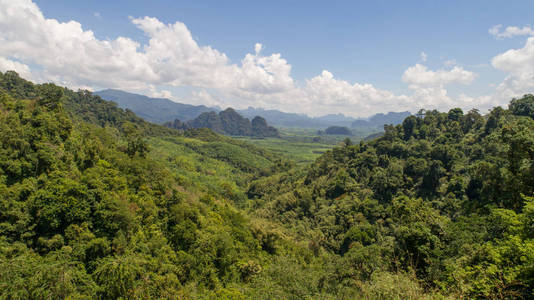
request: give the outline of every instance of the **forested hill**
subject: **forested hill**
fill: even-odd
[[[322,156],[305,172],[288,172],[258,180],[250,186],[248,194],[258,208],[256,214],[283,224],[297,236],[308,238],[313,248],[337,254],[342,262],[329,279],[350,286],[355,279],[372,281],[383,272],[401,271],[414,274],[426,288],[439,290],[456,298],[533,299],[534,293],[534,96],[528,95],[523,98],[511,101],[508,110],[497,107],[484,117],[475,109],[464,114],[461,109],[453,109],[446,113],[426,111],[418,116],[410,116],[397,126],[386,126],[384,135],[369,142],[335,148]]]
[[[214,112],[207,112],[202,114],[196,118],[187,122],[182,122],[177,119],[172,122],[167,122],[164,125],[170,128],[185,130],[193,128],[208,128],[218,133],[237,136],[271,137],[278,137],[279,134],[277,129],[268,125],[264,118],[257,116],[252,119],[252,121],[242,116],[233,109],[228,107],[227,109],[218,113]]]
[[[105,299],[190,298],[241,295],[249,293],[245,284],[275,257],[262,247],[269,245],[269,227],[248,219],[238,207],[246,204],[244,190],[248,181],[270,167],[285,169],[284,164],[265,151],[206,130],[192,130],[184,133],[149,123],[86,91],[76,92],[50,84],[36,85],[22,79],[14,72],[0,73],[0,269],[0,299]],[[231,288],[230,284],[243,285],[243,289]]]
[[[335,135],[344,135],[351,136],[352,134],[351,130],[350,129],[346,127],[335,126],[331,126],[326,129],[325,128],[324,134]],[[321,134],[324,132],[320,131],[318,132]]]
[[[482,298],[498,299],[533,298],[534,279],[534,95],[511,101],[508,109],[496,108],[484,117],[475,110],[465,113],[455,108],[446,113],[430,111],[406,118],[400,126],[386,126],[384,136],[354,145],[347,139],[343,145],[325,153],[310,166],[298,167],[265,150],[206,129],[176,130],[149,123],[85,90],[76,92],[51,84],[34,84],[21,78],[14,72],[0,73],[0,274],[0,299],[451,299]]]

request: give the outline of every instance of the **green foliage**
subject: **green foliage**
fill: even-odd
[[[529,116],[534,119],[534,96],[531,94],[529,94],[519,99],[514,99],[510,102],[509,109],[514,115],[523,116]]]
[[[349,128],[341,126],[331,126],[327,128],[326,128],[324,132],[325,134],[332,135],[347,135],[351,136],[352,134],[351,130]]]
[[[384,272],[415,274],[425,291],[436,289],[455,297],[528,298],[532,289],[532,245],[531,198],[534,193],[534,123],[529,112],[532,96],[512,100],[509,111],[497,107],[485,118],[473,109],[466,114],[460,109],[453,109],[446,113],[423,111],[416,116],[408,116],[401,125],[385,127],[384,136],[354,146],[346,144],[328,151],[302,172],[288,171],[255,181],[249,187],[248,196],[256,197],[254,214],[282,224],[296,237],[305,237],[313,242],[315,253],[325,251],[341,256],[346,268],[339,272],[337,282],[345,282],[351,278],[362,280],[367,288],[372,287],[371,281],[388,278]],[[374,290],[379,297],[400,297]]]
[[[71,255],[71,248],[67,247],[63,247],[59,250],[50,253],[44,256],[39,256],[28,249],[25,245],[18,243],[6,243],[5,240],[0,242],[0,266],[3,270],[0,273],[0,289],[2,298],[11,299],[63,299],[69,297],[79,299],[89,299],[94,298],[96,294],[97,286],[92,280],[90,275],[86,273],[83,264],[73,259]]]
[[[266,149],[282,158],[291,160],[300,165],[308,165],[316,160],[320,156],[328,150],[332,149],[335,145],[346,144],[347,140],[346,136],[328,135],[318,135],[314,130],[298,129],[286,129],[279,129],[280,134],[280,138],[237,137],[236,139],[242,140]],[[359,137],[353,137],[351,139],[355,140]]]
[[[190,137],[184,137],[177,131],[150,124],[85,91],[75,92],[50,84],[34,85],[9,72],[0,76],[0,265],[8,272],[0,272],[0,298],[24,299],[89,298],[113,299],[182,298],[190,294],[191,289],[183,286],[196,286],[199,291],[223,291],[228,284],[245,284],[261,273],[265,253],[249,226],[249,220],[233,205],[245,205],[244,189],[247,181],[271,165],[274,158],[265,150],[206,131],[189,132]]]
[[[298,142],[326,150],[332,146],[302,135],[284,144],[279,139],[253,140],[255,144],[269,145],[288,156],[278,155],[241,140],[222,136],[208,129],[174,130],[151,124],[86,91],[76,92],[50,84],[34,85],[12,72],[0,73],[0,269],[0,298],[12,299],[214,299],[357,299],[490,298],[494,299],[533,298],[534,283],[534,120],[531,113],[532,95],[512,101],[508,110],[496,107],[486,116],[453,108],[447,113],[425,110],[396,126],[387,125],[383,136],[356,144],[346,140],[317,158],[310,166],[299,166],[286,157],[314,159],[299,148]]]

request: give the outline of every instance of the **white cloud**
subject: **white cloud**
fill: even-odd
[[[98,19],[101,19],[102,17],[100,13],[98,12],[94,12],[93,15],[95,17]]]
[[[15,61],[2,57],[0,57],[0,71],[4,72],[10,70],[16,71],[18,73],[22,76],[27,79],[34,79],[31,73],[29,66],[26,65],[22,63]]]
[[[217,97],[211,94],[207,91],[204,89],[203,89],[196,91],[192,91],[191,95],[187,100],[188,103],[196,105],[204,105],[212,107],[216,106],[223,107],[225,106],[223,102]]]
[[[459,62],[458,64],[457,60],[453,59],[448,59],[443,62],[444,66],[448,67],[459,66]]]
[[[428,57],[426,53],[425,52],[421,52],[420,54],[421,60],[422,62],[426,62]]]
[[[465,110],[474,108],[485,109],[490,108],[499,104],[496,98],[491,95],[485,95],[476,97],[472,97],[465,94],[461,94],[455,97],[450,96],[446,88],[447,85],[454,84],[470,85],[479,75],[462,67],[456,65],[456,60],[449,60],[444,62],[445,69],[431,70],[426,66],[418,64],[408,68],[404,73],[402,77],[403,81],[409,84],[409,88],[414,92],[409,96],[413,99],[414,104],[410,110],[413,111],[415,107],[419,108],[432,109],[447,110],[454,107],[459,107]]]
[[[493,67],[508,74],[504,81],[497,87],[498,92],[504,97],[513,97],[520,96],[526,93],[531,93],[534,88],[534,37],[527,38],[527,40],[523,48],[517,49],[511,49],[494,57],[491,62]]]
[[[311,104],[316,107],[315,109],[323,114],[343,111],[350,106],[353,111],[368,115],[383,111],[392,110],[405,109],[411,105],[412,103],[409,97],[403,95],[397,96],[388,91],[378,89],[370,84],[362,84],[356,83],[352,84],[346,81],[334,78],[333,74],[328,71],[324,70],[321,74],[308,80],[303,90],[305,96]]]
[[[534,29],[529,26],[523,26],[522,28],[515,26],[509,26],[505,28],[505,29],[501,31],[503,25],[499,24],[494,26],[489,29],[489,33],[495,37],[500,39],[501,38],[511,38],[517,36],[534,36]]]
[[[95,37],[92,31],[83,29],[80,23],[73,21],[62,23],[54,19],[46,19],[38,7],[29,0],[12,1],[8,0],[0,0],[0,56],[7,58],[11,57],[20,61],[41,66],[45,71],[42,77],[71,86],[107,86],[134,89],[145,89],[150,85],[196,86],[211,88],[222,88],[234,93],[245,92],[255,92],[256,88],[263,92],[275,92],[283,90],[292,85],[292,80],[289,74],[291,68],[279,54],[262,57],[259,53],[246,55],[240,67],[230,63],[226,55],[208,46],[199,46],[184,23],[165,24],[154,18],[131,18],[132,23],[142,30],[149,39],[147,45],[141,45],[129,38],[119,37],[113,40],[100,40]],[[256,45],[255,50],[261,50],[261,45]]]
[[[417,86],[442,86],[446,84],[456,83],[465,84],[469,84],[478,76],[474,73],[466,70],[459,66],[454,66],[451,70],[442,69],[435,71],[429,70],[425,65],[417,64],[409,68],[405,71],[402,77],[402,80],[414,87]]]
[[[256,43],[254,48],[255,50],[255,54],[258,55],[259,55],[259,54],[263,48],[263,45],[260,43]]]
[[[103,41],[96,39],[92,31],[84,31],[79,23],[72,21],[65,23],[61,23],[53,19],[45,19],[37,6],[29,1],[18,1],[0,0],[0,56],[9,58],[13,58],[26,64],[41,66],[44,70],[40,75],[45,79],[71,86],[102,86],[109,83],[114,86],[129,86],[140,84],[135,78],[146,78],[147,69],[142,65],[143,56],[136,52],[138,44],[128,38],[121,38],[111,41]]]
[[[491,66],[503,72],[507,75],[502,82],[496,85],[495,93],[491,97],[493,101],[494,105],[504,104],[514,97],[520,97],[528,93],[532,93],[534,89],[534,37],[528,37],[523,47],[518,49],[510,49],[502,53],[495,56],[491,61]],[[497,38],[510,38],[516,36],[534,36],[534,28],[527,26],[521,28],[513,26],[507,27],[501,32],[502,25],[496,25],[490,29],[490,33]]]
[[[156,86],[152,85],[150,87],[149,85],[147,96],[155,98],[164,98],[175,101],[175,102],[179,102],[177,98],[175,97],[174,96],[171,91],[163,89],[158,89]]]

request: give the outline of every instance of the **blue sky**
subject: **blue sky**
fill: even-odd
[[[87,76],[73,76],[73,67],[55,68],[39,61],[39,55],[20,50],[18,55],[12,47],[0,53],[10,65],[17,64],[27,66],[31,78],[43,81],[53,81],[67,85],[96,89],[114,87],[155,96],[166,96],[176,101],[238,107],[259,106],[316,115],[339,112],[355,116],[363,116],[383,110],[416,110],[422,107],[445,109],[457,106],[467,109],[474,107],[485,109],[509,101],[508,97],[528,92],[534,87],[526,79],[534,67],[534,58],[524,58],[524,53],[530,53],[527,42],[534,33],[529,31],[534,1],[204,1],[60,1],[0,0],[2,7],[17,6],[13,2],[27,2],[35,11],[11,22],[22,22],[40,13],[46,19],[56,19],[60,25],[70,21],[79,23],[83,31],[93,31],[96,42],[113,41],[121,37],[139,43],[138,52],[145,53],[143,46],[152,41],[182,39],[184,31],[148,34],[147,29],[156,23],[171,27],[177,22],[184,25],[200,49],[186,49],[186,54],[161,52],[161,57],[169,56],[167,64],[175,63],[180,72],[170,72],[143,82],[141,70],[135,80],[131,78],[116,78],[125,72],[115,72],[123,62],[101,67],[101,58],[91,65],[91,53],[98,47],[89,45],[80,51],[88,53],[87,65],[79,68],[88,71]],[[206,45],[228,60],[220,59],[213,65],[184,65],[180,58],[193,63],[202,57],[208,59],[204,52],[197,55]],[[152,61],[159,52],[154,52],[141,69],[153,68],[146,77],[159,70]],[[217,66],[223,66],[218,75],[210,78],[196,72],[209,73],[210,69],[219,70]],[[249,69],[241,65],[247,54],[252,55]],[[5,36],[9,30],[18,30],[0,24],[0,33]],[[54,31],[69,32],[69,26],[52,26]],[[98,69],[109,69],[114,78],[106,78]],[[148,21],[132,22],[146,16],[153,18]],[[220,84],[221,78],[232,78],[227,84]],[[255,52],[255,43],[261,43],[261,51]],[[135,64],[136,55],[124,61]],[[500,24],[494,35],[488,30]],[[57,52],[68,56],[69,48]],[[94,73],[100,80],[87,79]],[[228,65],[236,65],[235,71],[227,69]],[[517,70],[506,67],[517,63]],[[47,35],[45,30],[35,35]],[[506,36],[507,27],[513,27]],[[181,78],[191,75],[192,79]]]

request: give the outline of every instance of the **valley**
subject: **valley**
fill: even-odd
[[[147,300],[151,299],[208,300],[371,300],[534,299],[534,27],[532,23],[533,1],[346,1],[132,1],[0,0],[0,300]]]
[[[534,239],[532,224],[534,209],[534,95],[511,100],[507,108],[496,107],[485,116],[475,110],[465,112],[457,108],[444,112],[429,110],[405,118],[399,125],[385,125],[383,134],[364,141],[364,136],[319,135],[315,129],[280,128],[280,138],[230,137],[205,128],[178,130],[151,123],[86,90],[75,91],[52,84],[35,84],[10,71],[0,74],[0,268],[0,296],[10,299],[45,298],[144,299],[148,298],[203,299],[352,299],[356,298],[385,299],[529,298],[533,287]]]

